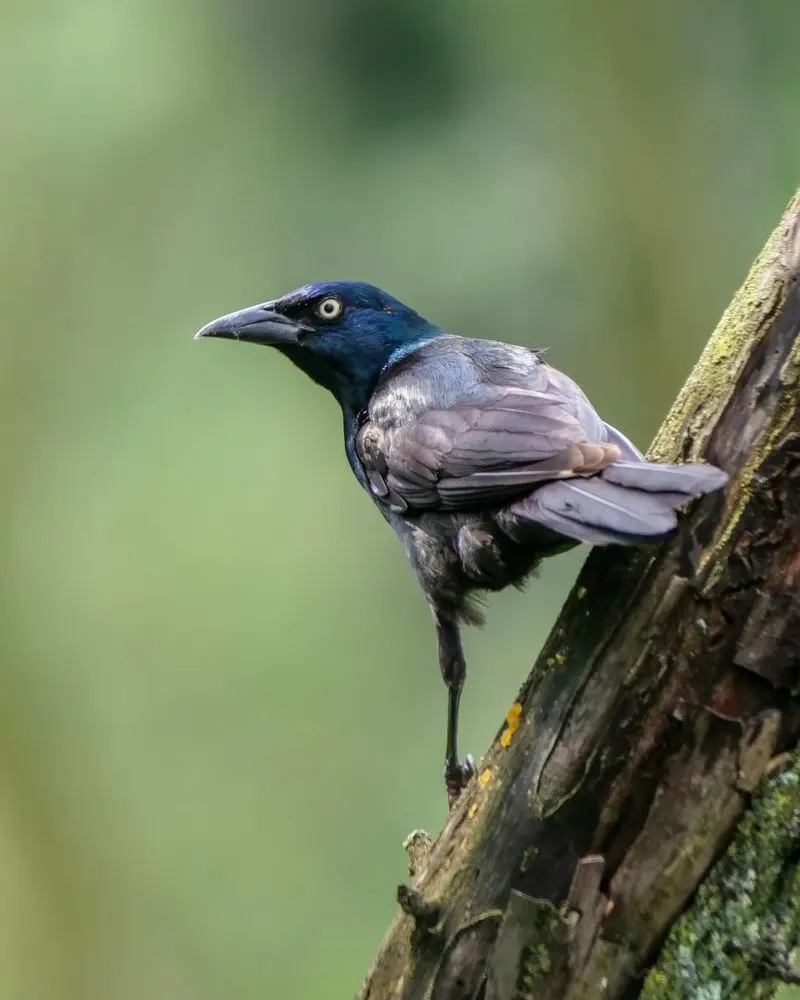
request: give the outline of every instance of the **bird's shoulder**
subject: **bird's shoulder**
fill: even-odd
[[[520,389],[538,392],[546,391],[549,381],[549,370],[535,350],[502,342],[445,335],[426,342],[387,366],[381,374],[369,400],[368,415],[370,421],[383,428],[389,428],[415,418],[428,409],[444,409],[460,404],[482,405],[507,389]]]
[[[498,342],[443,337],[414,350],[386,369],[373,394],[356,440],[356,453],[374,495],[398,510],[484,505],[533,488],[537,483],[608,464],[618,453],[618,448],[605,449],[606,433],[603,423],[574,381],[544,363],[534,351]]]

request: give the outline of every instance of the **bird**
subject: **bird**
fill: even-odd
[[[728,478],[724,471],[708,463],[664,464],[649,462],[624,434],[602,419],[576,382],[543,359],[543,351],[498,340],[465,337],[446,332],[388,293],[364,281],[311,282],[274,299],[221,316],[199,329],[194,339],[219,338],[274,347],[335,398],[342,410],[345,453],[353,474],[400,539],[433,615],[440,670],[448,692],[444,776],[450,809],[476,770],[472,757],[458,758],[459,706],[466,673],[461,626],[482,624],[481,602],[487,593],[524,585],[542,560],[577,546],[640,545],[661,541],[676,532],[679,510],[692,498],[723,488]]]

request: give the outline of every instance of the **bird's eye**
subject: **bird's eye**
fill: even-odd
[[[328,297],[321,300],[316,307],[316,312],[320,319],[327,321],[331,321],[336,319],[343,313],[343,306],[341,301],[335,297]]]

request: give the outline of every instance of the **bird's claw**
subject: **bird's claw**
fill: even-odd
[[[445,782],[447,790],[449,808],[452,809],[466,786],[476,772],[474,760],[471,754],[467,754],[463,762],[456,761],[447,761],[445,765]]]

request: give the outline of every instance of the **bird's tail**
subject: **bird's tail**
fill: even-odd
[[[705,464],[665,465],[620,460],[590,478],[577,478],[555,482],[540,487],[523,500],[514,504],[510,512],[516,518],[534,522],[567,537],[594,545],[621,544],[637,544],[669,535],[677,525],[676,511],[692,498],[721,488],[727,481],[728,475],[714,466]]]

